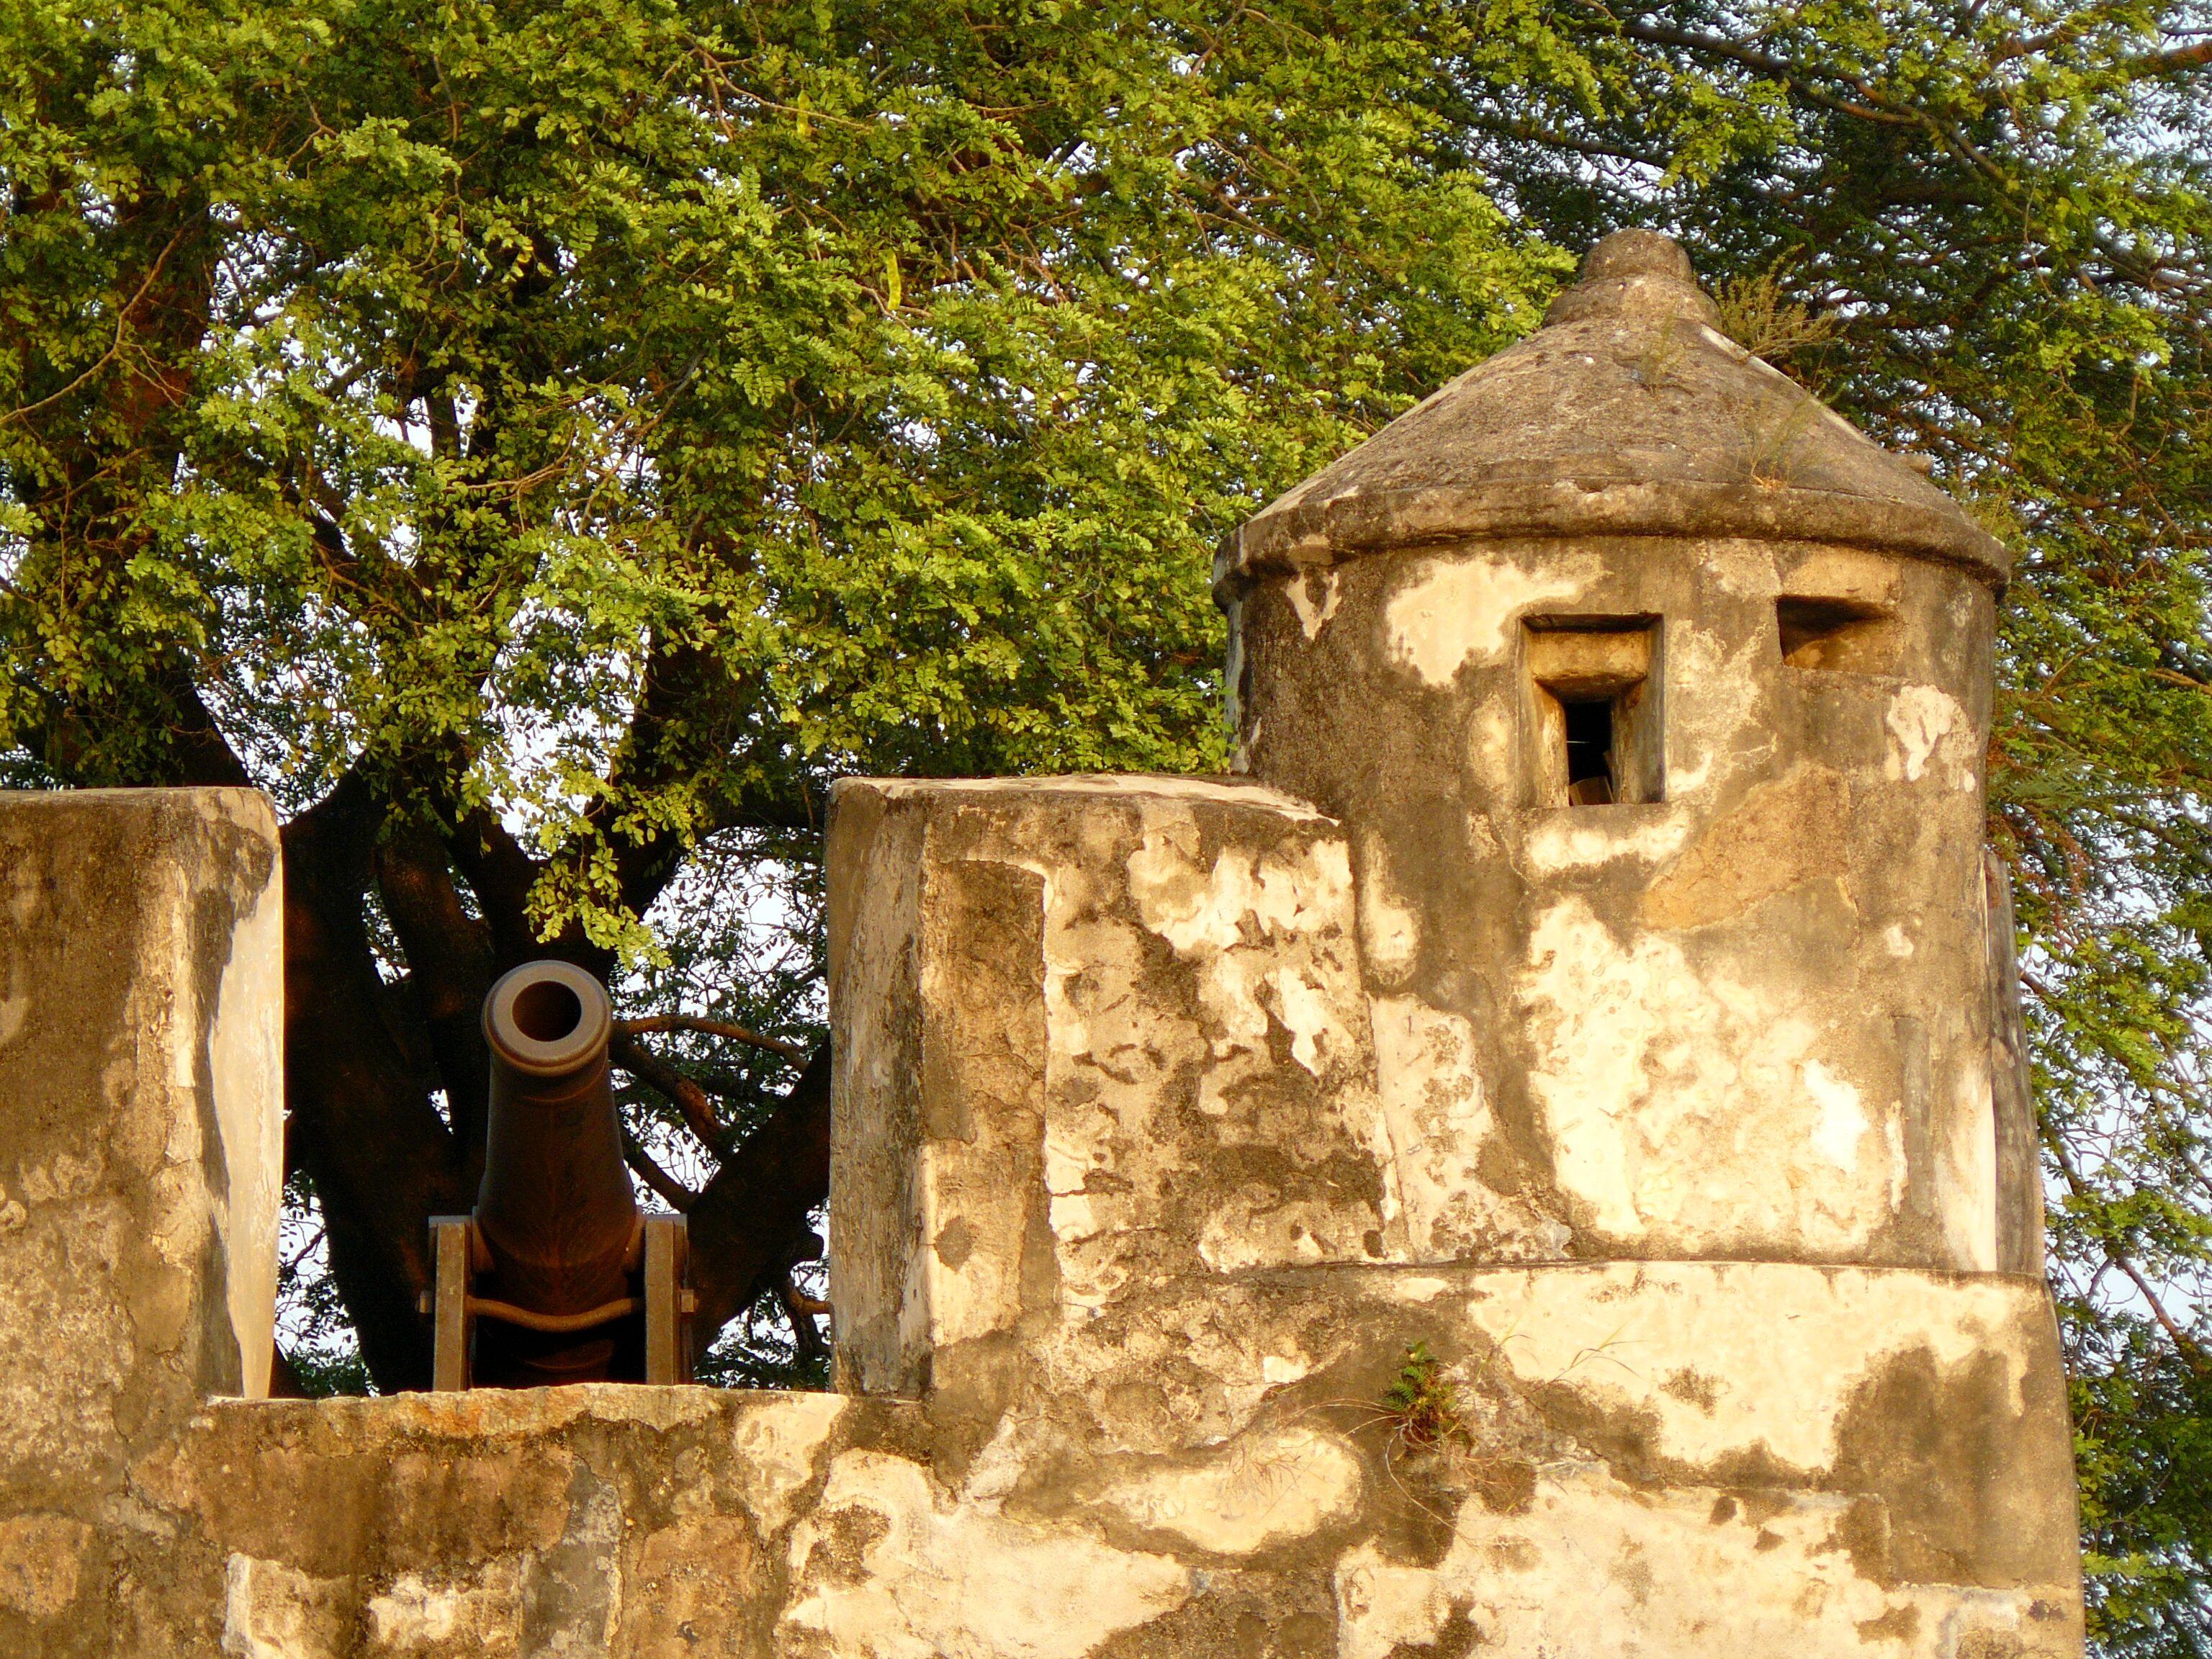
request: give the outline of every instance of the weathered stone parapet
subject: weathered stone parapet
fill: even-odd
[[[975,1361],[1015,1334],[1090,1317],[1132,1290],[1179,1276],[1298,1263],[1383,1260],[1402,1231],[1358,975],[1347,849],[1334,824],[1299,803],[1252,784],[1126,777],[914,784],[848,781],[836,791],[830,835],[832,1007],[837,1067],[830,1226],[841,1376],[869,1393],[947,1389],[947,1361],[963,1350]]]
[[[187,1650],[289,1659],[553,1654],[792,1656],[793,1659],[1054,1659],[1237,1651],[1308,1659],[1437,1648],[1522,1655],[1628,1651],[1668,1659],[1735,1653],[2060,1656],[2079,1649],[2067,1423],[2040,1285],[2020,1279],[1764,1264],[1609,1264],[1569,1269],[1286,1268],[1152,1287],[1044,1337],[982,1452],[949,1468],[924,1402],[605,1385],[508,1394],[213,1406],[133,1472],[132,1498],[168,1534],[161,1632]],[[1422,1445],[1383,1398],[1413,1340],[1428,1345],[1454,1391],[1445,1431]]]
[[[136,1469],[133,1492],[173,1537],[161,1632],[183,1651],[265,1659],[600,1655],[766,1655],[790,1594],[782,1558],[798,1518],[812,1506],[831,1455],[854,1436],[896,1453],[911,1407],[877,1407],[836,1396],[596,1384],[560,1389],[210,1406],[172,1446]],[[151,1643],[130,1653],[172,1651]]]
[[[131,1460],[173,1433],[210,1395],[264,1393],[269,1373],[282,1164],[282,893],[275,821],[266,799],[247,790],[214,789],[0,794],[0,1652],[65,1653],[63,1631],[89,1631],[82,1651],[106,1651],[87,1612],[160,1536],[125,1490]]]

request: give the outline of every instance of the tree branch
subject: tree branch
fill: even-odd
[[[463,817],[447,842],[454,863],[473,890],[490,929],[495,969],[511,968],[543,952],[528,921],[528,902],[542,868],[492,812],[479,807]]]
[[[378,836],[389,808],[381,795],[356,771],[284,828],[286,1097],[290,1151],[313,1182],[325,1219],[332,1273],[361,1339],[362,1355],[380,1389],[427,1387],[430,1345],[415,1300],[429,1282],[425,1217],[465,1209],[470,1200],[454,1144],[381,1017],[384,991],[368,933],[362,905]]]
[[[624,1124],[621,1131],[624,1157],[630,1168],[678,1213],[688,1212],[697,1196],[663,1170]]]
[[[688,1078],[618,1030],[609,1046],[613,1062],[666,1097],[677,1106],[689,1129],[709,1151],[720,1156],[728,1151],[726,1132],[718,1121],[705,1092]]]
[[[616,1020],[615,1030],[625,1036],[653,1033],[690,1032],[720,1037],[775,1054],[802,1063],[809,1052],[801,1044],[763,1036],[738,1024],[709,1018],[678,1015],[666,1015]]]
[[[407,961],[411,990],[428,1033],[463,1164],[463,1183],[472,1191],[482,1172],[489,1075],[489,1053],[481,1035],[482,1005],[493,981],[490,929],[466,913],[452,877],[446,848],[440,840],[410,825],[386,839],[376,850],[375,872],[380,891]]]

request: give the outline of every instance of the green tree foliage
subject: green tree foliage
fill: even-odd
[[[811,947],[769,948],[732,908],[810,938],[814,835],[831,775],[1220,765],[1208,549],[1243,514],[1532,321],[1570,251],[1624,222],[1680,234],[1746,338],[1883,438],[1918,453],[2018,551],[1991,771],[1994,835],[2016,871],[2100,1644],[2114,1655],[2212,1652],[2212,1344],[2204,977],[2212,963],[2212,851],[2199,793],[2212,753],[2204,580],[2212,15],[2202,0],[1819,0],[1803,5],[1322,0],[1263,9],[993,0],[971,7],[293,0],[257,8],[121,0],[90,10],[0,0],[0,374],[4,738],[27,783],[258,781],[288,812],[294,1168],[322,1203],[335,1281],[386,1387],[420,1375],[421,1217],[467,1190],[480,1150],[481,1078],[465,1039],[490,973],[547,947],[622,978],[625,1013],[702,1013],[811,1044],[820,1012]],[[696,1196],[720,1322],[790,1291],[804,1218],[748,1197],[812,1170],[813,1095],[781,1054],[693,1030],[641,1037],[630,1060],[641,1168]]]

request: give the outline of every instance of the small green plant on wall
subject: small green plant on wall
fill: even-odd
[[[1416,1341],[1407,1349],[1402,1365],[1381,1397],[1382,1408],[1393,1425],[1391,1437],[1396,1446],[1411,1454],[1432,1450],[1453,1440],[1466,1440],[1466,1430],[1456,1386],[1443,1374],[1443,1364],[1425,1341]]]

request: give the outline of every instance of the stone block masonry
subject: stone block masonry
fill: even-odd
[[[158,1601],[170,1587],[169,1525],[142,1504],[131,1478],[137,1460],[170,1444],[210,1396],[265,1395],[270,1372],[282,1166],[282,888],[275,818],[265,799],[246,790],[0,793],[0,1652],[107,1654],[148,1596]]]
[[[2069,1423],[2048,1295],[2002,887],[1980,848],[1991,635],[2006,556],[1936,489],[1720,336],[1677,248],[1632,234],[1602,243],[1548,322],[1256,517],[1222,554],[1242,775],[843,782],[829,829],[834,1139],[830,1237],[838,1393],[812,1396],[612,1385],[313,1402],[246,1400],[264,1373],[276,1148],[273,828],[250,796],[13,797],[0,816],[16,898],[1,928],[0,1250],[14,1252],[1,1317],[0,1655],[788,1656],[790,1659],[1597,1659],[1747,1656],[2076,1659],[2083,1639]]]

